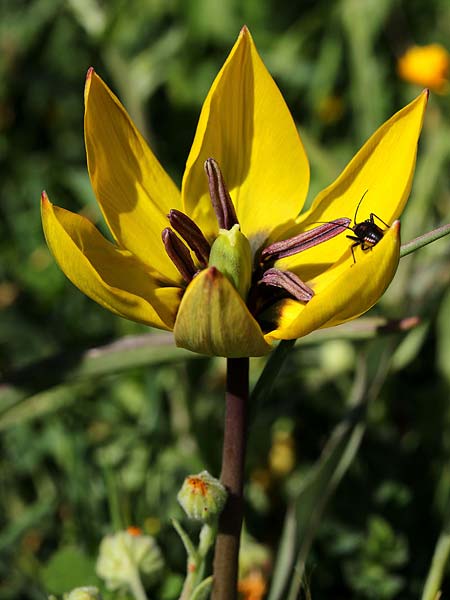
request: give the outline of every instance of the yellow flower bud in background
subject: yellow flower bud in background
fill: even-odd
[[[285,476],[291,472],[295,465],[296,460],[295,453],[295,443],[291,433],[279,431],[274,434],[271,448],[269,454],[269,463],[271,472],[277,477],[281,477]]]
[[[345,108],[342,97],[334,95],[330,95],[322,98],[319,102],[315,110],[317,115],[322,122],[327,125],[333,124],[339,121],[343,116]]]
[[[206,470],[196,475],[190,475],[185,479],[177,497],[178,501],[189,518],[208,523],[212,520],[217,519],[223,509],[227,496],[227,491],[220,481],[212,476]]]
[[[241,233],[239,224],[235,224],[230,230],[220,229],[218,236],[212,245],[209,260],[209,267],[214,266],[224,275],[228,278],[243,299],[245,300],[251,283],[252,271],[252,258],[250,245],[248,239]]]
[[[96,567],[97,575],[105,581],[108,589],[113,590],[130,587],[135,580],[137,572],[145,584],[150,584],[156,581],[161,574],[164,565],[162,556],[154,538],[148,535],[142,535],[137,528],[130,528],[132,531],[121,531],[104,537],[100,545],[100,549]]]
[[[450,66],[450,56],[448,51],[444,47],[439,44],[432,44],[423,46],[411,46],[398,60],[397,70],[400,77],[406,81],[422,86],[427,87],[438,93],[448,93],[449,87],[449,83],[448,79]]]
[[[272,443],[269,452],[268,461],[271,474],[277,478],[283,477],[289,474],[295,466],[296,462],[296,455],[295,440],[293,435],[294,425],[292,419],[280,418],[274,424],[272,430]]]

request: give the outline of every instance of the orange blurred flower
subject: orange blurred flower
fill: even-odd
[[[423,46],[412,46],[399,58],[397,68],[398,73],[401,78],[408,82],[427,87],[438,93],[446,93],[449,89],[450,54],[444,47],[439,44],[432,44]]]
[[[238,590],[241,600],[262,600],[266,592],[266,581],[263,575],[259,570],[251,572],[245,577],[238,582]]]

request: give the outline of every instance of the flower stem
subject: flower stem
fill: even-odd
[[[139,572],[137,568],[135,568],[134,572],[129,582],[130,589],[135,600],[148,600],[147,596],[140,577]]]
[[[450,224],[446,224],[439,227],[407,243],[402,245],[400,251],[400,257],[403,257],[426,245],[435,241],[449,234],[450,234]]]
[[[227,360],[227,370],[226,405],[223,447],[221,481],[227,489],[229,495],[224,509],[219,519],[218,532],[215,549],[214,566],[213,600],[237,600],[238,559],[240,538],[243,516],[243,482],[246,444],[247,412],[249,385],[248,375],[249,369],[249,358],[238,358]]]

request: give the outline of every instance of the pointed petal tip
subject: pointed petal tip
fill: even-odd
[[[221,275],[221,274],[218,268],[214,266],[212,266],[207,269],[207,274],[206,276],[213,282],[215,282]]]
[[[50,203],[49,199],[45,190],[44,189],[41,193],[41,202],[42,206],[45,206],[50,204]]]
[[[422,93],[423,94],[424,94],[426,102],[427,101],[428,101],[430,93],[430,90],[427,88],[425,88]]]
[[[238,40],[242,40],[245,44],[245,42],[252,44],[254,43],[253,38],[247,25],[243,25],[239,33]]]
[[[84,91],[84,95],[85,103],[86,105],[93,77],[95,74],[94,68],[91,65],[87,71],[85,80]]]
[[[401,224],[399,220],[395,220],[391,226],[391,229],[397,234],[395,235],[399,235],[401,226]]]

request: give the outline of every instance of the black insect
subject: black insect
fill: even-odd
[[[374,219],[376,219],[386,227],[390,226],[379,217],[371,212],[369,218],[358,223],[356,221],[359,208],[361,203],[368,191],[366,190],[358,203],[353,220],[353,227],[348,227],[355,235],[347,235],[346,237],[354,242],[351,247],[351,249],[354,265],[356,262],[354,252],[354,248],[360,246],[363,251],[371,249],[383,238],[385,231],[380,226],[376,224]]]

